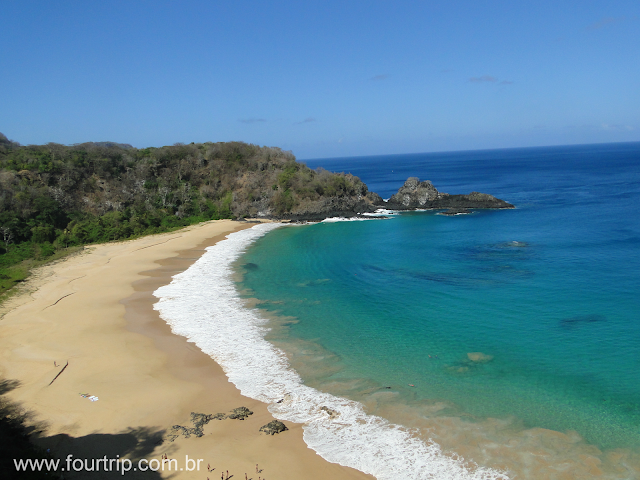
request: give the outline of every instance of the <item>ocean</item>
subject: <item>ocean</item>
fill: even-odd
[[[515,205],[517,209],[476,211],[469,215],[443,216],[433,211],[395,213],[382,220],[330,221],[306,225],[267,224],[238,232],[214,246],[188,270],[157,291],[157,308],[176,333],[186,336],[217,361],[245,395],[265,401],[276,418],[305,423],[305,441],[324,458],[368,472],[380,479],[555,478],[640,478],[640,219],[640,143],[627,143],[306,160],[307,166],[354,173],[383,198],[391,197],[410,175],[431,181],[443,193],[487,192]]]

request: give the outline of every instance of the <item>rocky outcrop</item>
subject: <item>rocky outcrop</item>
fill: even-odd
[[[249,416],[253,414],[254,413],[247,408],[245,407],[239,407],[235,409],[227,416],[227,418],[232,419],[244,420]]]
[[[372,192],[368,191],[364,199],[373,205],[380,205],[384,203],[384,201],[381,196],[374,192]]]
[[[323,406],[319,409],[322,411],[326,412],[329,416],[331,418],[336,418],[338,415],[339,417],[339,412],[336,411],[329,408],[325,406]]]
[[[271,435],[277,434],[282,432],[288,430],[284,423],[276,420],[273,420],[259,429],[259,431]]]
[[[380,208],[396,210],[432,209],[443,210],[442,215],[456,215],[470,213],[472,209],[510,209],[515,207],[507,202],[485,193],[475,192],[468,194],[450,194],[438,191],[430,181],[421,181],[416,177],[409,177],[399,191],[386,201],[374,192],[367,191],[365,195],[333,197],[326,197],[297,206],[292,212],[280,216],[270,215],[270,218],[297,221],[321,221],[326,218],[333,217],[350,218],[373,212]]]
[[[204,435],[203,428],[206,425],[212,420],[218,420],[233,419],[244,420],[254,413],[247,408],[242,406],[232,410],[230,414],[221,413],[213,414],[207,414],[192,412],[191,413],[190,417],[193,427],[188,427],[180,425],[173,425],[167,439],[172,442],[181,435],[185,438],[190,438],[191,434],[201,438]]]
[[[423,208],[427,203],[438,199],[447,194],[440,193],[433,185],[430,181],[421,181],[416,177],[409,177],[401,188],[388,201],[388,203],[401,205],[406,208]]]
[[[472,211],[468,209],[464,208],[449,208],[443,212],[439,213],[440,215],[449,216],[468,214],[472,213]]]
[[[378,195],[374,194],[377,198],[373,197],[378,204],[372,203],[374,202],[365,196],[359,199],[348,197],[330,197],[321,199],[303,206],[298,206],[293,212],[277,216],[273,216],[270,218],[283,219],[289,219],[293,221],[320,221],[330,217],[341,217],[348,218],[356,216],[359,214],[375,211],[379,204],[384,204],[384,201]]]
[[[488,194],[477,192],[472,192],[467,195],[456,194],[452,195],[438,191],[430,181],[421,181],[416,177],[410,177],[398,191],[387,201],[385,207],[390,208],[404,210],[417,209],[452,209],[452,213],[466,213],[466,209],[506,209],[515,208],[512,204]]]

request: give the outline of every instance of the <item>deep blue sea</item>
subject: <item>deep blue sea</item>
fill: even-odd
[[[319,159],[304,162],[310,167],[354,174],[385,199],[392,195],[410,175],[431,181],[440,191],[451,193],[488,192],[517,206],[514,210],[481,211],[449,218],[432,211],[402,213],[385,220],[330,222],[276,229],[255,242],[239,262],[244,279],[239,284],[246,296],[255,297],[273,325],[267,339],[286,351],[305,383],[324,391],[362,402],[367,411],[419,430],[422,436],[436,440],[443,448],[485,465],[518,469],[517,455],[545,456],[544,464],[570,462],[589,454],[598,459],[600,470],[636,468],[640,447],[640,156],[640,143],[611,144]],[[612,459],[612,451],[620,453],[625,459]]]

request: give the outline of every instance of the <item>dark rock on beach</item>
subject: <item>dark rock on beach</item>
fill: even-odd
[[[172,426],[170,434],[166,438],[172,442],[181,435],[185,438],[190,438],[191,434],[201,438],[204,434],[203,427],[212,420],[218,420],[233,419],[244,420],[254,413],[247,408],[243,406],[232,410],[230,414],[221,413],[213,414],[207,414],[192,412],[190,418],[193,427],[188,427],[180,425],[176,425]]]
[[[398,191],[386,203],[386,208],[402,210],[423,209],[448,209],[444,214],[453,215],[460,213],[468,213],[468,209],[510,209],[515,208],[512,204],[488,194],[473,191],[469,194],[458,194],[452,195],[438,191],[430,181],[421,181],[416,177],[410,177]]]
[[[249,416],[253,414],[254,413],[247,408],[245,407],[240,407],[233,410],[232,409],[232,413],[227,416],[229,419],[233,419],[244,420]]]
[[[273,435],[288,430],[284,423],[276,420],[273,420],[259,429],[260,432],[263,432],[269,435]]]
[[[204,425],[208,424],[213,419],[217,417],[215,415],[192,412],[190,417],[193,427],[187,427],[179,425],[175,425],[171,428],[171,432],[168,436],[169,441],[173,441],[181,435],[185,438],[190,438],[191,434],[201,438],[204,435],[203,430]]]

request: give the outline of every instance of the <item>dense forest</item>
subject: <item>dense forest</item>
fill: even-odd
[[[382,199],[368,191],[365,184],[351,174],[335,174],[322,169],[312,170],[297,161],[292,153],[271,147],[261,147],[240,142],[185,144],[141,149],[110,142],[92,142],[68,146],[56,144],[22,146],[0,133],[0,294],[25,277],[25,269],[16,267],[26,259],[45,259],[64,249],[74,246],[129,238],[146,234],[162,232],[211,219],[257,217],[302,220],[322,219],[326,216],[371,211]]]

